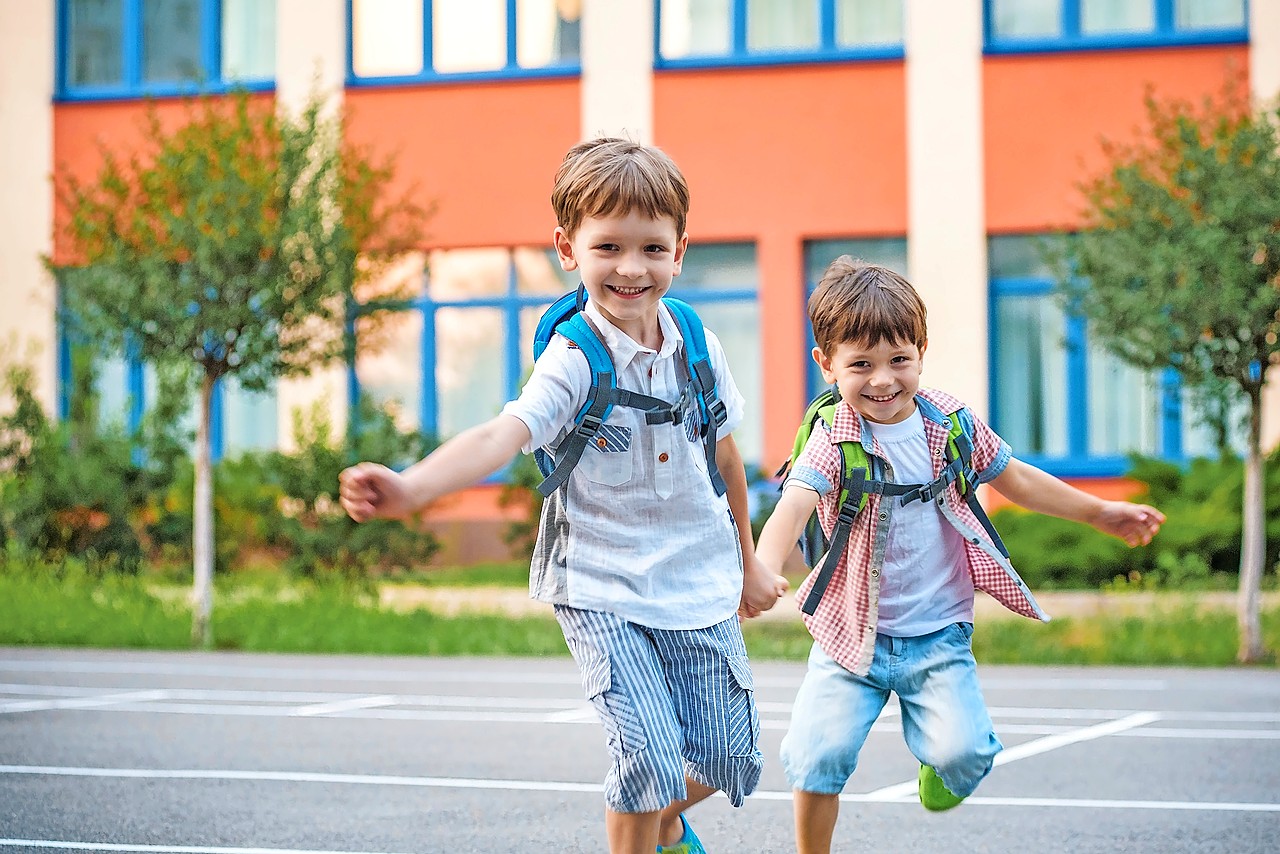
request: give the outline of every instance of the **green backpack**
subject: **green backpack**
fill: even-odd
[[[928,502],[939,496],[953,482],[964,499],[1003,556],[1008,558],[1008,552],[977,497],[978,478],[971,465],[973,446],[972,421],[964,408],[947,415],[950,425],[946,451],[946,463],[937,478],[927,484],[900,484],[885,480],[882,460],[867,454],[860,442],[840,441],[841,465],[837,520],[828,543],[815,515],[809,519],[801,544],[808,564],[813,566],[819,554],[825,549],[815,580],[802,606],[802,612],[813,615],[830,582],[836,566],[845,550],[855,519],[864,508],[871,494],[899,497],[902,504],[917,500]],[[810,402],[798,430],[791,455],[777,473],[779,477],[785,476],[808,442],[815,425],[820,421],[829,428],[833,424],[835,410],[841,399],[837,388],[833,386],[823,391]]]

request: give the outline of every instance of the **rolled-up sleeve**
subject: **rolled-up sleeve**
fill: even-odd
[[[535,363],[533,371],[517,399],[509,402],[503,408],[502,413],[519,419],[529,428],[531,440],[522,450],[526,455],[536,449],[558,441],[585,401],[590,382],[587,362],[583,355],[570,347],[568,340],[556,335]]]

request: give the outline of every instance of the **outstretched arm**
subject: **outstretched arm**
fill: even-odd
[[[785,487],[779,500],[763,528],[755,551],[759,559],[771,572],[780,572],[796,549],[796,545],[810,517],[817,506],[820,496],[813,490],[797,484]]]
[[[734,439],[730,434],[716,443],[716,464],[726,484],[726,496],[737,527],[743,560],[743,590],[739,613],[743,617],[754,617],[771,608],[786,591],[789,584],[780,574],[766,570],[756,558],[750,517],[745,469]]]
[[[488,421],[464,431],[442,445],[422,460],[400,473],[378,464],[365,462],[344,470],[339,476],[341,504],[350,516],[359,523],[373,518],[404,518],[415,513],[427,504],[449,493],[476,483],[508,463],[531,438],[530,430],[521,420],[509,415],[500,415]]]
[[[1165,520],[1164,514],[1148,505],[1129,502],[1104,500],[1078,489],[1035,467],[1014,458],[1002,473],[991,481],[991,485],[1004,496],[1020,506],[1033,511],[1088,524],[1100,531],[1118,537],[1131,546],[1144,545],[1150,542]]]

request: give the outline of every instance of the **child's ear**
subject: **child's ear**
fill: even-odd
[[[830,358],[819,347],[815,346],[811,352],[811,356],[820,369],[822,375],[825,382],[833,385],[836,381]]]
[[[926,338],[919,346],[920,361],[922,366],[924,355],[926,351],[928,345],[928,341]]]
[[[563,227],[558,226],[553,233],[553,244],[563,270],[569,272],[578,268],[578,262],[574,255],[574,248],[570,237]]]
[[[678,276],[682,270],[682,266],[688,244],[688,234],[686,231],[677,242],[674,251],[673,272],[673,276]]]

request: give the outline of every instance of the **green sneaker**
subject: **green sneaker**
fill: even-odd
[[[659,854],[707,854],[706,850],[682,814],[680,816],[683,828],[682,836],[675,845],[667,846],[659,845],[656,850]]]
[[[953,794],[945,785],[937,773],[931,766],[921,765],[918,777],[918,787],[920,802],[927,809],[931,811],[943,811],[951,809],[960,804],[965,798]]]

